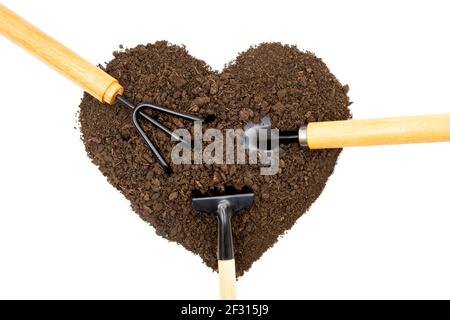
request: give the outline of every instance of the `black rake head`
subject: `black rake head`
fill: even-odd
[[[174,172],[157,147],[148,136],[142,127],[139,121],[142,118],[146,120],[169,136],[175,141],[185,143],[191,146],[191,141],[186,141],[180,136],[176,134],[170,129],[143,111],[148,110],[152,110],[170,115],[176,117],[194,122],[198,121],[204,123],[210,123],[215,120],[215,116],[211,114],[204,118],[194,115],[178,111],[164,107],[146,103],[140,104],[136,107],[122,96],[118,96],[117,100],[127,107],[133,110],[132,117],[132,121],[135,128],[158,161],[163,168],[166,174],[170,175]]]

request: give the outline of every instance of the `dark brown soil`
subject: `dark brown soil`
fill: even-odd
[[[334,168],[340,150],[311,151],[302,149],[296,144],[281,147],[280,173],[274,176],[261,176],[259,166],[241,165],[173,165],[174,175],[167,177],[132,126],[129,110],[119,104],[112,106],[102,105],[86,93],[80,106],[80,119],[82,136],[88,155],[112,185],[122,192],[130,202],[133,210],[154,227],[159,235],[176,242],[200,256],[209,267],[216,269],[216,242],[217,226],[214,216],[196,213],[191,207],[191,191],[195,188],[204,192],[211,188],[231,185],[237,188],[251,187],[256,193],[255,204],[248,210],[244,210],[232,218],[237,268],[237,274],[241,275],[269,248],[274,245],[280,235],[286,232],[319,196]],[[282,129],[292,129],[312,121],[347,119],[351,117],[347,95],[348,86],[342,86],[320,59],[308,52],[302,52],[295,47],[276,43],[265,43],[243,52],[221,72],[214,71],[204,62],[189,55],[185,48],[162,41],[115,53],[115,58],[107,64],[106,70],[126,88],[125,96],[134,103],[147,102],[204,115],[214,113],[218,118],[211,126],[218,128],[242,128],[247,121],[257,122],[262,116],[269,115],[275,127]],[[173,143],[160,131],[147,127],[149,133],[169,162]],[[160,120],[172,128],[191,125],[177,119],[161,116]]]

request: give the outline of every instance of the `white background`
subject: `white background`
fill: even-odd
[[[75,115],[82,93],[80,89],[0,36],[0,82],[1,94],[0,140],[0,298],[196,298],[214,299],[218,297],[217,275],[202,264],[200,258],[161,238],[129,208],[128,202],[115,190],[89,161],[79,137]],[[94,63],[112,59],[111,52],[121,44],[129,47],[162,39],[186,46],[194,56],[201,58],[217,69],[253,44],[263,41],[282,41],[312,51],[322,58],[343,84],[349,83],[354,118],[449,113],[450,44],[448,40],[450,25],[448,1],[291,1],[202,1],[99,1],[3,0],[5,4]],[[450,143],[348,149],[343,152],[324,192],[304,217],[238,281],[239,298],[295,299],[332,298],[450,298],[450,209],[449,194],[450,172]]]

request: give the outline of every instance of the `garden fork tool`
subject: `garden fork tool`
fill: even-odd
[[[164,169],[166,173],[170,174],[172,170],[170,166],[161,154],[156,146],[148,137],[142,127],[138,119],[142,118],[145,119],[171,137],[176,141],[190,144],[192,142],[187,141],[143,111],[150,109],[188,120],[193,121],[207,122],[213,120],[212,115],[204,118],[155,105],[146,103],[142,103],[136,106],[134,105],[124,97],[124,88],[120,85],[118,80],[114,78],[99,68],[90,63],[43,32],[35,27],[1,4],[0,5],[0,33],[35,56],[78,85],[88,93],[97,99],[102,103],[113,104],[117,101],[132,110],[132,121],[136,129],[158,161]]]

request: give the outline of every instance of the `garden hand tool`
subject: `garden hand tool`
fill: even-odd
[[[421,143],[450,141],[450,113],[441,115],[432,115],[386,118],[377,119],[312,122],[295,130],[270,133],[272,127],[269,116],[264,117],[259,124],[249,123],[244,127],[245,145],[250,150],[263,150],[266,145],[270,150],[270,139],[278,139],[280,144],[297,143],[310,149],[320,149],[339,148],[357,146],[364,146]],[[260,134],[264,130],[268,132]]]
[[[81,57],[46,34],[32,25],[4,6],[0,3],[0,33],[35,56],[54,69],[68,78],[102,103],[114,104],[116,100],[133,111],[132,116],[132,121],[136,129],[167,174],[171,174],[172,169],[161,154],[156,146],[148,137],[139,122],[139,118],[145,119],[171,137],[176,141],[190,144],[190,142],[185,140],[180,136],[174,133],[168,128],[143,111],[149,109],[192,121],[207,122],[213,120],[212,116],[204,118],[199,117],[160,106],[144,103],[135,106],[124,97],[124,89],[119,83],[119,81]]]
[[[255,195],[248,189],[244,189],[240,192],[232,188],[226,188],[225,193],[218,195],[214,195],[215,191],[213,191],[209,194],[205,195],[194,191],[193,194],[192,204],[195,209],[202,212],[212,213],[216,216],[218,223],[218,249],[217,253],[218,259],[218,267],[221,299],[230,300],[236,299],[236,279],[233,240],[231,224],[231,218],[237,212],[252,205]]]

